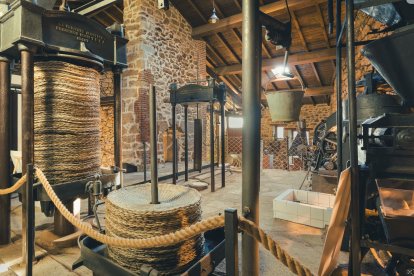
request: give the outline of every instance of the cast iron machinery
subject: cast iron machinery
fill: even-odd
[[[52,10],[56,1],[29,1],[17,0],[7,4],[5,8],[6,12],[0,17],[0,33],[1,79],[2,97],[0,101],[7,107],[10,84],[10,65],[15,61],[20,63],[22,83],[21,87],[22,101],[22,174],[32,175],[34,161],[34,61],[62,61],[102,71],[111,70],[114,76],[115,154],[115,169],[107,176],[102,176],[101,180],[105,189],[111,189],[113,182],[113,173],[121,170],[122,159],[121,140],[121,77],[122,69],[126,67],[126,45],[127,41],[123,36],[123,31],[120,25],[116,24],[106,29],[91,19],[65,10]],[[34,177],[28,177],[27,187],[20,190],[23,207],[23,243],[28,275],[31,275],[31,262],[33,258],[34,228],[34,200],[41,200],[43,212],[47,215],[53,215],[53,208],[48,197],[40,185],[34,184]],[[62,200],[88,196],[87,184],[95,178],[92,174],[90,178],[68,183],[56,183],[54,190]],[[6,111],[0,121],[2,131],[0,157],[3,164],[10,164],[9,156],[10,152],[8,136],[9,122],[9,115]],[[0,201],[6,203],[0,218],[2,223],[0,228],[8,230],[7,224],[9,213],[9,200],[4,196]],[[0,182],[10,184],[11,179],[7,165],[5,170],[0,170]],[[55,221],[61,221],[54,227],[65,232],[65,228],[69,227],[68,222],[55,216]],[[10,237],[8,232],[1,236],[6,238],[5,244]]]
[[[360,275],[362,258],[371,249],[376,257],[380,255],[387,258],[379,261],[388,275],[412,275],[414,254],[411,207],[412,209],[413,173],[414,156],[413,151],[414,139],[413,130],[414,124],[412,111],[414,90],[412,83],[413,77],[411,68],[414,58],[412,50],[414,33],[412,26],[406,24],[412,23],[413,15],[413,6],[403,1],[346,1],[347,14],[346,23],[342,27],[340,22],[341,8],[341,1],[337,1],[337,61],[341,59],[341,43],[342,35],[346,29],[347,37],[348,93],[349,104],[344,106],[350,111],[342,114],[340,101],[342,92],[340,72],[337,76],[338,120],[338,132],[346,131],[349,144],[348,150],[345,143],[342,148],[343,135],[338,133],[338,154],[340,162],[350,160],[351,174],[351,206],[349,219],[350,239],[350,262],[348,268],[349,275]],[[399,13],[398,29],[391,35],[370,43],[354,41],[354,9],[361,9],[378,19],[384,14],[372,11],[371,6],[375,7],[384,3],[388,5],[385,10]],[[369,60],[398,96],[382,95],[375,93],[366,93],[357,98],[355,76],[355,45],[365,45],[363,53]],[[372,87],[372,76],[368,76],[366,85],[368,92]],[[375,211],[366,213],[366,208]],[[349,152],[349,158],[343,155]],[[342,170],[342,163],[337,170]]]
[[[197,112],[198,114],[198,104],[208,103],[210,110],[210,161],[211,183],[211,191],[215,192],[215,177],[214,144],[215,140],[214,133],[214,103],[218,101],[220,105],[221,125],[221,146],[222,186],[225,187],[225,130],[224,125],[225,117],[226,87],[223,83],[217,85],[215,79],[208,79],[206,85],[201,85],[202,81],[198,81],[195,83],[190,83],[179,88],[176,83],[170,84],[170,102],[172,106],[173,149],[173,182],[175,185],[177,178],[177,164],[178,159],[177,155],[176,114],[176,105],[180,104],[184,106],[185,148],[185,180],[188,181],[188,107],[191,105],[197,105]],[[202,155],[201,151],[202,143],[202,122],[197,115],[194,126],[195,136],[194,160],[195,168],[201,170]]]

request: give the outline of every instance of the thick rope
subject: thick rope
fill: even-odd
[[[63,216],[71,223],[87,235],[100,242],[108,245],[120,247],[126,247],[140,249],[158,247],[164,247],[176,244],[180,242],[194,237],[204,232],[224,226],[224,216],[215,216],[194,224],[188,227],[172,233],[156,237],[141,239],[130,239],[126,238],[112,237],[99,233],[91,228],[88,224],[82,222],[71,213],[66,208],[55,193],[52,187],[41,170],[36,168],[36,175],[53,203]]]
[[[10,194],[15,192],[22,186],[26,183],[26,179],[27,177],[28,176],[24,175],[11,187],[4,189],[0,189],[0,195],[5,195]]]
[[[97,70],[61,61],[35,61],[34,74],[34,154],[37,166],[41,168],[51,184],[62,183],[68,180],[74,181],[84,179],[100,173],[101,160],[100,143],[100,74]]]
[[[113,237],[102,234],[92,229],[88,224],[84,223],[67,210],[55,193],[52,187],[41,170],[36,168],[36,175],[50,198],[56,207],[67,220],[87,235],[102,243],[113,246],[133,248],[140,249],[158,247],[164,247],[176,244],[180,242],[194,237],[204,232],[224,226],[224,216],[214,216],[175,232],[157,237],[138,239],[133,239]],[[281,248],[279,244],[254,223],[248,220],[243,217],[239,217],[239,228],[247,234],[251,236],[261,243],[273,255],[294,273],[301,276],[313,276],[310,270],[302,265],[299,261],[290,256],[285,250]]]
[[[311,271],[307,268],[302,265],[299,261],[292,257],[274,240],[266,233],[254,223],[252,221],[248,220],[243,217],[239,217],[239,227],[242,231],[255,239],[263,245],[273,255],[294,273],[301,276],[309,276],[313,275]]]

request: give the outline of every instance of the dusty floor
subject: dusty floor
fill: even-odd
[[[323,245],[324,231],[319,229],[272,218],[272,199],[286,189],[299,187],[305,175],[305,172],[290,172],[279,170],[264,170],[261,177],[260,202],[260,225],[291,254],[316,273],[318,267]],[[36,254],[41,256],[40,260],[34,265],[34,275],[92,275],[91,271],[84,267],[71,271],[71,265],[79,257],[79,251],[77,247],[48,251],[43,248],[47,247],[42,242],[42,247],[37,245]],[[202,191],[202,200],[203,216],[207,217],[221,213],[227,208],[240,208],[241,202],[241,173],[234,172],[227,174],[226,185],[225,189],[217,188],[216,193],[211,193],[209,189]],[[24,267],[19,265],[21,253],[21,233],[20,229],[21,213],[20,203],[14,198],[12,204],[13,215],[12,219],[13,243],[5,247],[0,247],[0,275],[24,275]],[[261,247],[260,252],[260,259],[261,275],[292,275],[289,271]],[[53,220],[44,216],[38,206],[36,213],[37,237],[41,236],[40,231],[49,225]],[[204,169],[203,174],[196,177],[208,182],[209,171]],[[130,183],[134,183],[135,175],[128,175],[125,180]],[[216,175],[216,187],[221,187],[220,175]],[[185,184],[182,180],[178,184]]]

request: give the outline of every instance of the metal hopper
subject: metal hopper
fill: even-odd
[[[390,36],[377,40],[366,45],[362,50],[363,55],[368,58],[376,69],[399,95],[403,98],[405,105],[410,106],[414,106],[414,25],[410,25],[396,31]]]

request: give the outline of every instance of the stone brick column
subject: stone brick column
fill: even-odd
[[[128,67],[123,74],[123,132],[124,162],[140,165],[142,161],[142,141],[149,141],[148,99],[149,85],[154,84],[157,93],[158,145],[158,160],[163,161],[163,150],[162,135],[171,125],[171,106],[169,102],[169,85],[175,81],[179,86],[194,80],[206,78],[206,49],[205,42],[193,40],[191,36],[191,26],[173,6],[168,11],[158,10],[156,1],[148,0],[124,0],[124,23],[126,36],[129,41],[127,48]],[[195,108],[189,107],[189,158],[191,163],[193,147],[193,120],[196,114]],[[182,107],[177,105],[177,130],[184,129],[184,116]],[[178,142],[180,154],[183,150],[184,136]],[[203,113],[200,108],[200,115],[203,119]]]

